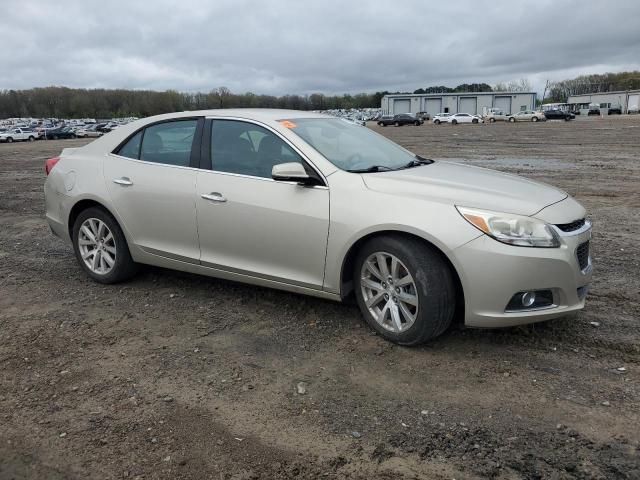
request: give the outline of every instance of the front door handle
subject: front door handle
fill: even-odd
[[[133,182],[127,177],[120,177],[122,178],[113,179],[113,182],[119,185],[124,186],[132,186],[133,184]]]
[[[224,197],[221,193],[217,192],[213,192],[209,194],[203,194],[200,196],[204,199],[215,202],[223,203],[227,201],[226,197]]]

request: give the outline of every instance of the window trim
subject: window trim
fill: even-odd
[[[235,121],[253,124],[263,128],[275,135],[296,152],[305,164],[315,172],[322,183],[321,185],[310,186],[305,188],[317,188],[328,189],[328,183],[325,176],[321,172],[297,146],[293,144],[290,140],[267,124],[256,120],[229,116],[207,116],[204,131],[204,138],[202,144],[202,150],[200,166],[200,170],[209,171],[215,173],[274,182],[276,182],[273,178],[250,175],[231,172],[219,171],[214,169],[212,164],[211,149],[211,137],[213,121],[220,120]],[[276,183],[291,184],[298,184],[295,182],[288,182],[278,181]]]
[[[173,167],[198,169],[201,163],[202,147],[202,142],[205,120],[205,116],[195,116],[191,117],[178,117],[156,121],[145,125],[136,130],[130,134],[109,153],[118,157],[150,164],[168,166]],[[150,161],[141,159],[141,150],[147,128],[162,124],[183,121],[193,121],[197,121],[188,165],[175,165],[164,163]],[[120,149],[123,147],[140,132],[142,132],[137,158],[126,157],[119,154]]]

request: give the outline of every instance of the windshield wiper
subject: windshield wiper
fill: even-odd
[[[375,165],[362,169],[347,169],[346,171],[350,172],[351,173],[370,173],[384,171],[389,171],[393,170],[392,168],[382,165]]]
[[[433,160],[424,158],[417,155],[416,154],[415,158],[403,166],[402,169],[411,168],[423,165],[427,165],[435,162]]]

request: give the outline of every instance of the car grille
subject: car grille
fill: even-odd
[[[579,266],[581,270],[585,270],[587,268],[589,261],[589,241],[582,243],[578,246],[576,250],[576,254]]]
[[[556,224],[555,226],[564,232],[572,232],[577,230],[581,228],[585,225],[585,220],[584,218],[582,219],[576,220],[572,222],[564,224]]]

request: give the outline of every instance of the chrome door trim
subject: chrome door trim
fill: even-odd
[[[192,258],[183,256],[152,248],[138,245],[139,248],[145,252],[151,254],[170,259],[175,260],[182,262],[187,263],[198,265],[200,263],[199,259]]]

